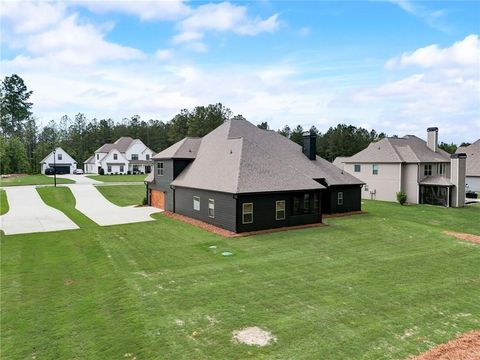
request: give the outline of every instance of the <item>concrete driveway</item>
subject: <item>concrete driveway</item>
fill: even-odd
[[[63,175],[57,175],[57,178],[63,178],[72,180],[76,182],[76,184],[102,184],[104,183],[90,178],[84,175],[77,175],[69,174],[65,174]],[[53,179],[53,176],[49,176],[52,177]]]
[[[4,215],[0,217],[0,228],[4,231],[6,235],[28,233],[55,231],[61,230],[78,229],[78,226],[62,212],[45,204],[39,195],[34,186],[20,186],[16,187],[7,187],[3,188],[6,192],[9,205],[9,211]]]
[[[150,215],[161,211],[160,209],[152,207],[136,207],[132,206],[124,207],[117,206],[109,201],[92,185],[85,184],[85,185],[73,184],[68,186],[75,197],[76,201],[76,208],[92,220],[101,226],[123,224],[138,222],[153,221]]]

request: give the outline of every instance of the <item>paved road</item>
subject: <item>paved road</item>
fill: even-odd
[[[0,217],[0,228],[4,231],[6,235],[28,233],[42,232],[63,230],[78,229],[78,226],[62,212],[45,204],[39,195],[34,186],[19,186],[15,187],[5,187],[10,210],[6,214]]]
[[[132,206],[126,207],[121,207],[114,204],[109,201],[92,185],[83,185],[73,184],[68,185],[76,199],[76,208],[92,220],[101,226],[123,224],[138,222],[150,221],[155,220],[149,216],[150,214],[160,212],[162,210],[152,207],[136,207]]]

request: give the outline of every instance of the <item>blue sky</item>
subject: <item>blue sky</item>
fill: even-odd
[[[74,0],[67,2],[34,1],[2,2],[1,76],[16,73],[23,77],[33,92],[34,112],[41,123],[83,111],[88,117],[120,119],[138,114],[143,118],[169,119],[182,108],[221,102],[255,123],[267,121],[274,130],[289,125],[315,126],[323,131],[339,123],[347,123],[393,134],[416,134],[423,137],[427,126],[440,127],[440,140],[451,142],[472,141],[480,136],[480,20],[480,2],[416,1],[261,1],[257,2],[105,1]]]

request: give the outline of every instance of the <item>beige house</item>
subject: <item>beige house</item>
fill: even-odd
[[[460,147],[457,149],[457,153],[464,153],[467,155],[466,168],[466,180],[467,188],[473,191],[480,192],[480,139],[479,139],[470,145],[465,147]]]
[[[399,138],[386,138],[370,144],[367,148],[349,158],[336,159],[337,166],[361,180],[366,184],[362,190],[362,198],[389,201],[396,201],[396,193],[401,191],[407,194],[407,202],[418,204],[430,204],[455,207],[463,207],[465,202],[465,178],[466,154],[457,154],[451,155],[438,147],[438,127],[427,128],[427,142],[413,135],[409,135]]]

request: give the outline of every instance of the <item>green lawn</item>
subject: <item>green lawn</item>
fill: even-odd
[[[37,174],[35,175],[22,175],[14,177],[6,178],[1,178],[0,182],[0,186],[11,186],[32,185],[39,185],[54,184],[54,179],[45,175],[41,174]],[[57,184],[67,184],[74,183],[75,181],[68,179],[61,178],[57,178]]]
[[[71,210],[73,203],[68,192],[61,190],[62,194],[46,194],[50,202],[62,207],[83,229],[53,233],[5,236],[1,240],[2,251],[1,264],[2,354],[10,359],[117,359],[230,359],[404,359],[470,330],[480,328],[480,289],[479,282],[480,246],[458,240],[441,232],[446,229],[480,234],[480,206],[456,209],[426,206],[400,206],[394,203],[366,202],[364,208],[370,214],[327,219],[328,226],[227,240],[157,213],[157,221],[118,226],[102,227],[82,224]],[[277,343],[263,348],[237,344],[231,341],[231,331],[255,325],[270,331],[278,338]],[[223,258],[220,253],[226,249],[235,255]],[[212,244],[217,246],[216,251],[208,249]]]
[[[7,198],[6,193],[4,190],[0,189],[0,215],[3,215],[7,213],[9,209],[9,206]]]
[[[143,174],[145,175],[138,174],[140,175],[87,175],[87,177],[100,181],[105,182],[143,182],[147,176],[147,175]]]
[[[64,213],[74,221],[81,228],[95,227],[99,226],[91,220],[81,212],[76,209],[75,208],[76,201],[69,187],[41,187],[36,189],[43,201],[48,205],[58,209]]]
[[[124,185],[106,186],[102,185],[96,187],[108,200],[117,205],[122,206],[137,205],[141,205],[146,194],[146,190],[145,185]]]

